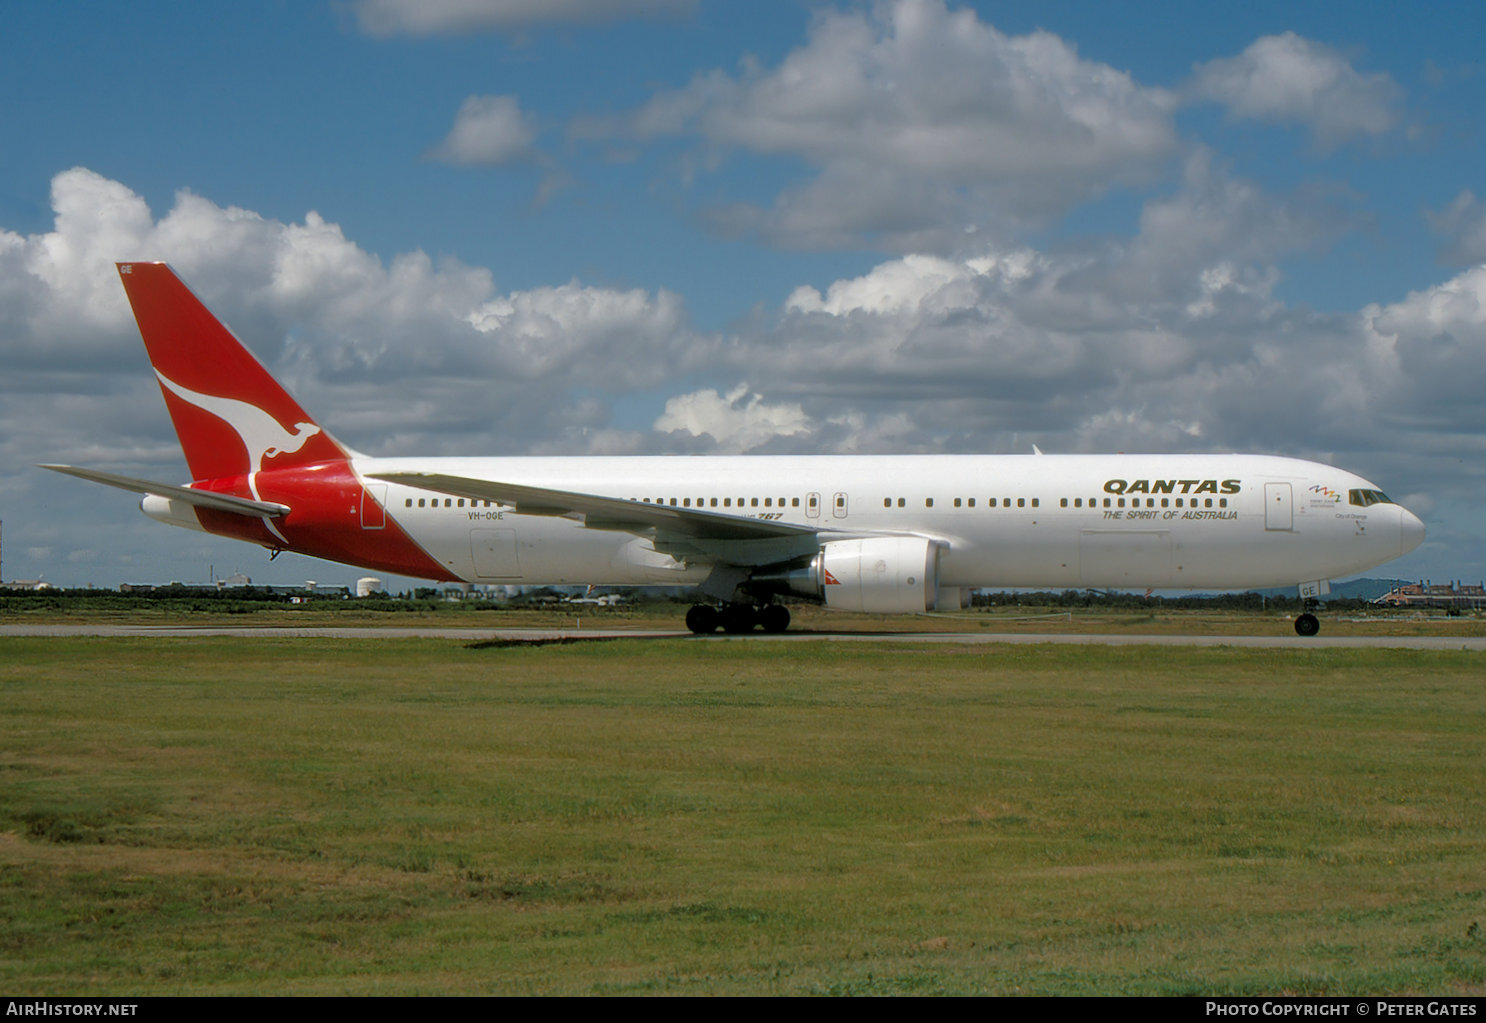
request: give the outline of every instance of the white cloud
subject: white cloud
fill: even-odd
[[[353,9],[363,30],[374,36],[412,35],[419,36],[464,34],[489,31],[506,32],[525,30],[548,24],[568,24],[589,25],[633,18],[683,14],[695,7],[695,0],[356,0]]]
[[[435,159],[462,165],[496,166],[530,160],[537,156],[534,147],[536,131],[528,117],[522,113],[515,96],[474,95],[464,99],[450,133],[431,154]]]
[[[1334,459],[1416,491],[1464,486],[1456,473],[1441,474],[1436,459],[1486,448],[1477,400],[1486,386],[1486,268],[1478,268],[1398,303],[1372,306],[1356,314],[1321,314],[1277,299],[1278,257],[1328,236],[1338,215],[1314,208],[1309,196],[1277,199],[1195,157],[1177,193],[1149,201],[1134,239],[1059,252],[1008,246],[960,261],[919,255],[886,261],[862,276],[792,291],[774,323],[742,336],[725,352],[762,396],[799,403],[811,426],[805,437],[814,450],[844,450],[864,437],[873,423],[903,414],[903,428],[875,436],[864,450],[1027,450],[1032,441],[1051,451],[1165,450],[1253,450],[1289,452]]]
[[[436,450],[450,431],[497,431],[517,444],[567,415],[575,389],[604,393],[653,383],[709,350],[712,340],[691,334],[680,299],[675,294],[588,287],[579,283],[498,294],[488,271],[413,251],[384,262],[346,238],[340,227],[311,212],[299,223],[283,223],[182,192],[169,212],[157,220],[141,198],[121,184],[81,168],[58,174],[53,182],[54,228],[32,237],[0,232],[0,358],[7,367],[0,390],[48,387],[78,394],[127,390],[130,400],[140,399],[134,381],[147,381],[137,337],[112,261],[166,258],[201,297],[312,408],[329,392],[349,410],[350,427],[331,419],[358,448],[377,449],[390,437],[428,440]],[[147,445],[124,432],[115,456],[135,459]],[[57,443],[76,448],[92,426],[74,417],[65,426],[80,438]],[[405,400],[389,408],[385,389],[395,382]]]
[[[1402,91],[1388,74],[1361,74],[1336,50],[1288,31],[1279,35],[1261,37],[1236,57],[1217,59],[1195,67],[1189,95],[1225,105],[1233,116],[1308,126],[1318,146],[1328,149],[1358,136],[1378,135],[1390,130],[1398,121]]]
[[[1136,84],[1128,74],[1080,57],[1067,42],[1045,31],[1011,37],[980,21],[972,10],[950,11],[941,0],[898,0],[863,11],[827,11],[814,20],[808,43],[771,68],[751,65],[735,76],[716,70],[699,75],[681,90],[660,93],[626,120],[622,129],[639,138],[691,134],[719,152],[741,150],[766,156],[799,157],[819,172],[813,182],[785,191],[768,210],[742,202],[713,212],[724,229],[757,232],[785,246],[824,247],[871,242],[903,251],[950,251],[1024,223],[1035,223],[1119,185],[1151,180],[1176,148],[1169,93]],[[592,121],[580,133],[603,134]]]
[[[973,294],[960,288],[968,279],[995,277],[1016,281],[1028,277],[1039,257],[1030,250],[1022,249],[999,255],[954,262],[934,256],[914,255],[879,265],[865,276],[832,282],[825,296],[809,285],[796,289],[785,302],[786,311],[803,313],[822,312],[840,316],[858,311],[876,314],[914,312],[924,309],[926,303],[954,307],[973,300]]]
[[[1378,415],[1415,419],[1414,427],[1430,431],[1464,430],[1476,434],[1478,444],[1486,448],[1486,416],[1482,412],[1481,395],[1486,392],[1486,266],[1476,266],[1439,285],[1409,295],[1399,303],[1369,305],[1360,314],[1367,334],[1372,367],[1381,380],[1380,395],[1395,399],[1379,403]]]
[[[1486,263],[1486,206],[1469,190],[1463,190],[1445,210],[1438,212],[1426,211],[1427,220],[1435,233],[1445,236],[1446,240],[1440,254],[1442,259],[1454,265]]]
[[[664,413],[654,423],[654,429],[664,433],[679,431],[695,436],[710,436],[715,442],[717,450],[725,452],[748,452],[780,436],[794,436],[811,432],[811,423],[798,404],[766,404],[760,395],[750,392],[747,383],[738,385],[724,396],[711,389],[675,396],[666,401]]]
[[[1189,163],[1179,190],[1146,203],[1135,238],[1057,252],[1020,246],[982,247],[978,256],[957,259],[915,254],[881,263],[865,275],[792,291],[774,325],[743,337],[726,352],[764,395],[795,396],[818,424],[852,412],[911,408],[919,431],[898,441],[1006,450],[1019,430],[1041,431],[1050,448],[1089,450],[1135,448],[1143,435],[1164,449],[1223,442],[1234,431],[1257,438],[1289,416],[1248,418],[1238,409],[1230,417],[1212,397],[1245,376],[1296,373],[1274,363],[1264,345],[1296,315],[1273,296],[1280,276],[1273,260],[1328,236],[1331,216],[1307,196],[1276,200],[1248,182],[1231,178],[1199,152]],[[1315,323],[1303,330],[1330,345],[1338,325]],[[1119,432],[1138,413],[1154,424],[1152,431]]]
[[[679,297],[662,289],[653,296],[641,290],[594,289],[573,282],[557,287],[545,287],[503,296],[473,309],[466,319],[482,334],[501,343],[503,364],[518,375],[535,377],[569,374],[607,381],[610,385],[651,383],[666,371],[665,356],[673,357],[672,366],[679,366],[685,357],[680,347],[695,347],[697,339],[681,336],[679,329],[685,317]],[[682,346],[668,345],[671,340],[682,341]],[[591,363],[586,373],[582,364],[586,359]]]

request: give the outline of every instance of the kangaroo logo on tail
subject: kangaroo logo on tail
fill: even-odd
[[[162,386],[187,403],[220,419],[238,434],[249,456],[248,487],[255,500],[262,500],[256,478],[266,459],[299,451],[309,439],[321,432],[321,427],[311,422],[299,422],[291,432],[262,409],[245,401],[193,391],[176,383],[155,368],[155,373]],[[279,539],[289,543],[271,519],[264,516],[264,525]]]
[[[321,427],[311,422],[298,422],[292,433],[266,412],[245,401],[192,391],[174,382],[156,368],[155,373],[161,384],[184,401],[222,420],[238,434],[250,458],[249,480],[262,470],[264,459],[299,451],[310,438],[321,432]]]
[[[283,388],[268,371],[164,263],[124,263],[118,269],[193,477],[201,481],[247,473],[250,481],[258,472],[346,458],[348,454]]]

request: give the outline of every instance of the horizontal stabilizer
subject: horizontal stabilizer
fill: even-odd
[[[140,494],[154,495],[213,510],[254,517],[266,516],[279,517],[287,514],[291,509],[283,504],[260,501],[186,487],[155,482],[95,470],[56,464],[43,464],[38,467]]]

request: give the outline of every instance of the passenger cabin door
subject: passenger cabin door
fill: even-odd
[[[837,519],[846,519],[848,512],[848,498],[846,493],[842,492],[837,492],[833,498],[833,517]]]
[[[1293,530],[1292,486],[1287,482],[1271,482],[1265,484],[1265,528],[1272,531]]]
[[[816,492],[811,492],[807,496],[806,514],[808,518],[815,519],[820,516],[820,494]]]

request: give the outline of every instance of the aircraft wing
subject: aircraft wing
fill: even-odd
[[[161,483],[72,466],[53,464],[42,464],[38,467],[98,483],[141,494],[158,496],[209,509],[253,517],[269,516],[278,517],[289,513],[290,507],[279,503],[259,501],[208,491]]]
[[[531,486],[434,473],[395,472],[373,474],[374,479],[471,499],[492,501],[513,507],[518,514],[558,516],[576,519],[589,528],[621,531],[653,536],[657,548],[679,554],[699,554],[734,564],[751,565],[770,564],[814,552],[818,547],[819,528],[792,523]]]

